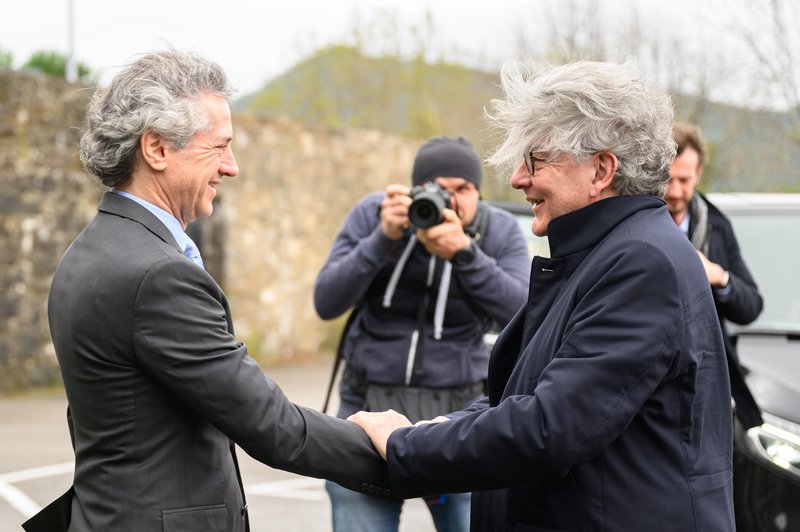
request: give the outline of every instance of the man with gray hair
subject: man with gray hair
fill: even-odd
[[[228,101],[232,93],[221,67],[195,55],[172,50],[143,56],[116,76],[108,88],[97,90],[88,107],[86,129],[81,140],[81,157],[86,169],[111,189],[103,196],[96,216],[66,251],[52,282],[48,306],[50,328],[69,403],[68,422],[77,464],[71,490],[24,525],[27,530],[114,531],[248,531],[247,509],[234,443],[265,464],[296,473],[330,479],[351,488],[390,498],[385,465],[362,430],[354,424],[291,403],[248,354],[246,347],[235,339],[226,296],[204,268],[198,250],[184,231],[188,222],[211,215],[217,187],[239,172],[231,147],[233,132]]]
[[[413,427],[398,413],[359,413],[349,418],[362,425],[387,461],[394,491],[407,498],[436,492],[473,491],[472,530],[732,531],[732,421],[725,353],[711,291],[698,255],[672,221],[663,200],[676,148],[672,136],[672,108],[667,94],[647,85],[633,66],[590,62],[538,69],[517,63],[507,65],[501,74],[505,98],[493,102],[489,117],[505,138],[489,161],[511,168],[511,186],[523,193],[535,216],[531,231],[548,237],[552,258],[535,257],[532,265],[529,301],[497,338],[490,361],[487,398],[464,410]]]

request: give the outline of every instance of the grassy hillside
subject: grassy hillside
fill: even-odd
[[[404,60],[393,57],[370,57],[351,47],[335,46],[319,51],[269,83],[260,91],[242,98],[235,106],[240,110],[269,115],[287,115],[311,124],[338,127],[368,128],[421,139],[440,134],[462,135],[470,139],[483,154],[491,150],[493,143],[485,126],[483,110],[490,100],[501,95],[496,74],[479,71],[448,63],[427,64],[422,58]],[[755,191],[800,191],[796,169],[800,167],[800,145],[787,137],[788,117],[778,113],[755,112],[743,107],[718,104],[676,94],[674,98],[677,119],[696,116],[709,141],[711,158],[701,187],[708,191],[750,190]],[[485,195],[492,198],[508,197],[504,178],[488,180]]]

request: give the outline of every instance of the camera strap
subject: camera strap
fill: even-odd
[[[469,226],[465,227],[465,233],[471,237],[475,243],[481,246],[482,236],[487,233],[491,213],[489,205],[482,200],[478,202],[475,219],[473,221]]]
[[[471,225],[465,228],[465,232],[471,237],[478,247],[483,247],[484,238],[488,233],[491,217],[491,208],[485,201],[479,201],[475,219]],[[465,288],[461,282],[456,271],[453,276],[457,286],[464,300],[469,308],[479,319],[482,323],[482,327],[485,333],[491,328],[493,321],[481,308]]]
[[[461,294],[468,307],[480,319],[484,332],[493,324],[491,319],[474,300],[460,282],[449,261],[444,261],[442,273],[434,311],[434,339],[440,339],[442,334],[442,325],[451,279],[454,278]],[[423,341],[424,337],[425,319],[430,302],[436,260],[436,256],[431,256],[423,302],[418,311],[418,325],[412,336],[407,361],[405,380],[406,386],[412,385],[420,373],[421,361],[424,355]],[[478,204],[475,219],[471,225],[465,228],[465,232],[480,247],[484,236],[487,232],[491,213],[490,206],[481,200]]]

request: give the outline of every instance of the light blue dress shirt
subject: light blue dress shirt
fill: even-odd
[[[192,259],[196,264],[202,268],[204,267],[198,248],[189,236],[185,232],[180,222],[171,214],[157,206],[141,198],[120,190],[112,189],[111,192],[122,196],[132,200],[144,207],[158,218],[172,234],[180,248],[188,258]]]

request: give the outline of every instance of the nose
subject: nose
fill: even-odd
[[[532,177],[528,171],[524,161],[521,161],[519,165],[511,177],[510,183],[513,189],[522,190],[529,187],[531,184],[531,177]]]
[[[234,177],[239,174],[239,169],[234,156],[232,148],[228,146],[223,155],[222,159],[220,163],[220,173],[227,176]]]

